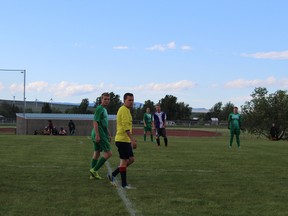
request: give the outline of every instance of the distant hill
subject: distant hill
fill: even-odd
[[[205,108],[192,108],[192,112],[195,113],[205,113],[209,112],[209,110]]]

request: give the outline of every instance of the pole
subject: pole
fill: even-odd
[[[26,70],[24,69],[25,70],[17,69],[0,69],[0,71],[4,71],[8,72],[10,71],[15,72],[19,72],[23,73],[24,77],[24,81],[23,88],[24,88],[23,93],[23,116],[24,122],[25,136],[27,133],[27,126],[25,117],[26,113]]]

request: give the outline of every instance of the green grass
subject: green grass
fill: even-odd
[[[234,145],[232,149],[227,148],[228,137],[225,133],[222,137],[210,138],[185,138],[169,137],[169,148],[159,147],[149,142],[143,143],[142,137],[138,137],[138,147],[135,152],[136,162],[128,170],[128,182],[138,188],[134,190],[128,190],[126,195],[133,205],[137,215],[151,216],[186,215],[245,216],[250,215],[273,216],[288,215],[288,173],[287,169],[288,159],[287,154],[288,142],[284,141],[274,142],[262,139],[258,139],[242,134],[242,147],[239,151]],[[0,215],[93,215],[130,215],[115,188],[111,186],[107,180],[95,181],[89,179],[90,160],[92,155],[92,146],[87,137],[28,136],[0,135]],[[118,153],[113,143],[113,155],[109,162],[113,169],[118,165]],[[108,170],[105,165],[99,172],[104,178]]]

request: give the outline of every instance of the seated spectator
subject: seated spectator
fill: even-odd
[[[43,135],[50,135],[50,131],[48,127],[46,126],[43,131]]]
[[[61,126],[59,133],[59,135],[66,135],[67,134],[66,130],[62,127]]]

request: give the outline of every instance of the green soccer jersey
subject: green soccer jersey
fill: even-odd
[[[147,127],[151,126],[152,120],[152,115],[149,113],[145,113],[143,119],[143,120],[146,124]]]
[[[241,119],[241,115],[237,113],[238,114],[230,113],[228,119],[230,125],[229,125],[231,129],[240,129]]]
[[[96,109],[94,115],[94,122],[95,120],[98,124],[98,128],[100,137],[104,138],[108,138],[109,140],[108,123],[108,114],[106,108],[105,108],[101,105],[99,105]],[[95,140],[96,136],[94,129],[93,127],[91,134],[92,141],[93,140]]]

